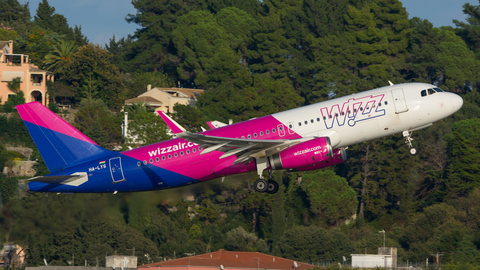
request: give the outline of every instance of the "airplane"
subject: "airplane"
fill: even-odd
[[[256,171],[258,178],[254,184],[255,191],[273,194],[278,191],[278,183],[272,180],[271,174],[276,170],[301,171],[316,170],[344,162],[347,158],[346,150],[348,146],[402,132],[412,156],[419,152],[412,144],[412,132],[431,126],[435,122],[452,115],[462,107],[464,99],[453,93],[445,92],[434,85],[422,83],[411,83],[392,85],[387,86],[326,101],[229,125],[220,126],[197,133],[190,133],[165,114],[160,114],[175,135],[175,138],[130,150],[121,152],[106,150],[39,103],[35,102],[15,106],[49,169],[50,174],[29,179],[27,190],[37,192],[76,193],[110,193],[143,191],[165,189],[189,185],[231,175]],[[268,181],[262,176],[265,170],[270,176]]]

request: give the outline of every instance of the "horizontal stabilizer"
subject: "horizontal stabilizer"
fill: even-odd
[[[159,115],[165,122],[170,129],[175,134],[181,133],[186,131],[185,129],[172,119],[163,112],[159,110],[157,112]]]
[[[71,175],[64,175],[44,176],[40,176],[31,178],[26,181],[29,181],[40,182],[50,184],[61,184],[73,186],[78,186],[88,181],[88,177],[86,173],[84,172],[78,172],[80,173],[75,173]]]

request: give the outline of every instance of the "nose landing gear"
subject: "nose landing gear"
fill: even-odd
[[[414,156],[418,154],[418,150],[414,147],[413,146],[411,142],[413,141],[413,137],[412,139],[411,136],[413,132],[405,131],[403,133],[403,137],[406,138],[405,144],[406,143],[409,147],[409,153],[413,156]]]

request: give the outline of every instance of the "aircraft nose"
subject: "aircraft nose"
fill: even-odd
[[[452,106],[452,108],[454,112],[458,111],[463,105],[463,100],[459,95],[455,94],[452,93],[452,97],[450,98]]]

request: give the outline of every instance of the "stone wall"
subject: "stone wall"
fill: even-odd
[[[11,176],[19,176],[32,177],[36,174],[36,170],[33,169],[33,165],[37,162],[35,161],[14,161],[15,163],[11,170],[7,167],[3,167],[3,173],[7,175],[11,172]]]
[[[23,155],[29,159],[30,159],[31,155],[33,151],[31,148],[21,147],[8,147],[8,146],[6,147],[7,151],[14,151],[19,153]]]

